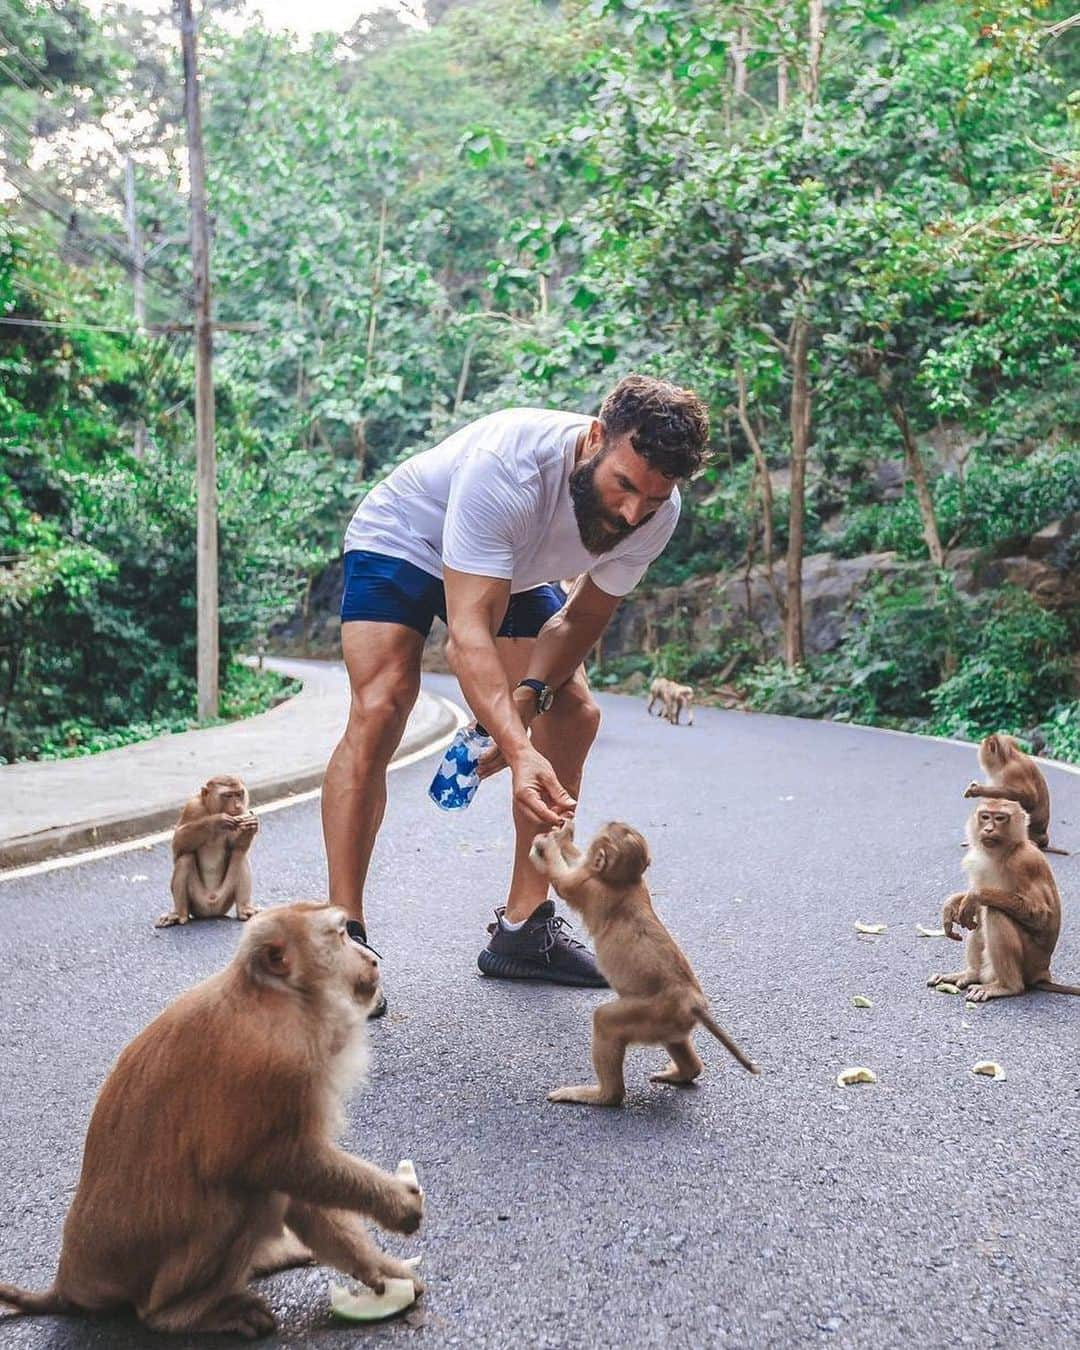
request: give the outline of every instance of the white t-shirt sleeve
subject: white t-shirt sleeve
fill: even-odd
[[[467,456],[454,472],[448,495],[442,545],[442,561],[450,568],[467,574],[510,580],[514,574],[515,560],[528,538],[538,505],[535,482],[522,484],[499,456],[480,447]]]
[[[599,589],[614,597],[626,596],[639,583],[651,563],[663,551],[671,537],[680,516],[681,500],[676,490],[669,505],[657,512],[657,517],[632,537],[630,547],[614,556],[602,558],[589,569],[589,576]]]

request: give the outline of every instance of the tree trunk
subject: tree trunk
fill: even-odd
[[[388,206],[387,199],[384,195],[381,204],[377,250],[374,264],[365,360],[365,379],[369,376],[375,348],[377,325],[377,307],[381,289],[382,274],[384,255]]]
[[[785,660],[788,668],[795,668],[804,662],[802,595],[802,570],[804,538],[805,492],[806,465],[811,425],[811,399],[808,376],[809,323],[804,314],[799,313],[794,320],[790,348],[792,383],[790,414],[791,438],[791,474],[788,547],[786,569],[787,612],[785,630]]]
[[[809,30],[805,84],[808,111],[816,105],[819,94],[820,70],[825,28],[824,0],[809,0]]]
[[[367,450],[366,433],[366,422],[362,419],[350,424],[350,432],[352,437],[359,478],[363,478],[366,467]]]
[[[907,471],[914,486],[922,520],[923,534],[931,561],[938,569],[944,566],[945,558],[938,528],[932,496],[930,491],[925,468],[903,404],[900,400],[888,400],[888,408],[902,436]]]
[[[789,74],[787,58],[783,56],[779,56],[777,64],[776,77],[776,89],[777,107],[780,112],[784,111],[787,107],[789,99]]]
[[[748,76],[746,60],[750,41],[748,24],[744,21],[740,27],[737,39],[732,47],[733,73],[733,92],[736,97],[743,97],[747,91]]]
[[[735,367],[735,374],[738,394],[737,413],[740,426],[753,454],[762,496],[763,545],[767,580],[782,621],[786,622],[785,603],[778,590],[773,571],[773,495],[767,460],[759,439],[752,426],[748,416],[746,382],[741,366],[737,363]]]

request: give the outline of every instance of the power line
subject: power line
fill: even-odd
[[[0,316],[0,324],[11,326],[66,330],[70,329],[108,332],[137,337],[137,330],[131,326],[126,327],[69,321],[49,321],[17,316]]]
[[[66,209],[66,214],[38,196],[12,174],[12,180],[19,191],[28,201],[50,215],[71,232],[78,236],[91,248],[97,248],[132,275],[139,273],[162,288],[171,291],[188,304],[192,303],[192,293],[171,280],[137,265],[132,259],[99,236],[89,234],[80,227],[73,218],[78,213],[75,205],[66,201],[52,189],[48,189]]]

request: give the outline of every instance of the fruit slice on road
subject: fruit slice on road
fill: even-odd
[[[938,983],[932,987],[938,992],[946,994],[957,995],[961,993],[960,987],[947,981]]]
[[[916,926],[917,935],[921,937],[932,938],[946,937],[944,928],[928,928],[918,923]]]
[[[986,1076],[998,1081],[1006,1079],[1006,1073],[1003,1067],[998,1063],[994,1061],[979,1061],[973,1067],[972,1072],[977,1075]]]
[[[881,934],[887,931],[887,925],[876,923],[867,923],[860,921],[856,921],[854,925],[855,931],[860,933],[876,935]]]
[[[411,1159],[402,1159],[398,1164],[396,1170],[396,1175],[401,1179],[419,1185],[418,1179],[414,1164]]]
[[[852,998],[852,1003],[855,1008],[869,1009],[873,1007],[872,1001],[864,996],[859,995]]]
[[[845,1086],[863,1083],[877,1084],[877,1076],[871,1069],[860,1066],[854,1066],[843,1069],[837,1076],[836,1081],[837,1086]]]
[[[379,1296],[369,1290],[358,1294],[341,1285],[330,1284],[330,1301],[333,1314],[345,1320],[362,1322],[383,1320],[402,1312],[416,1301],[417,1293],[412,1280],[403,1278],[388,1278],[385,1282],[385,1292]]]

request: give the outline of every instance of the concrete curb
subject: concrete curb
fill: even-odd
[[[173,827],[185,794],[181,789],[166,802],[97,815],[91,813],[78,820],[0,839],[0,875],[9,870],[106,845],[122,843]],[[325,688],[311,687],[266,713],[238,724],[186,733],[105,753],[109,758],[109,770],[102,762],[102,774],[134,760],[133,751],[145,762],[147,755],[176,756],[181,740],[205,737],[214,762],[222,763],[221,739],[241,740],[269,719],[298,712],[302,716],[310,698],[322,705],[315,710],[322,713]],[[319,788],[323,780],[328,755],[313,735],[314,744],[301,744],[291,763],[266,771],[243,769],[254,807]],[[399,760],[445,742],[459,725],[458,713],[447,700],[422,691],[394,760]],[[41,792],[51,792],[49,771],[57,764],[71,765],[72,760],[42,764],[8,766],[12,769],[26,771],[15,785],[15,791],[32,792],[39,782]],[[267,664],[304,680],[303,663],[267,660]],[[104,760],[104,756],[91,756],[86,761]],[[344,711],[337,702],[339,722]],[[186,763],[182,772],[191,775]]]

